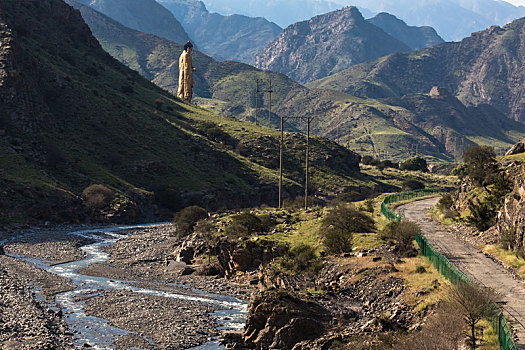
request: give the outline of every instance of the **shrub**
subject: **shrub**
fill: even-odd
[[[353,236],[353,232],[348,232],[332,229],[325,233],[324,237],[323,242],[327,249],[328,253],[333,254],[338,254],[352,251]]]
[[[466,151],[463,157],[467,170],[468,176],[478,185],[484,185],[496,171],[496,156],[493,147],[485,146],[473,146]]]
[[[454,201],[451,193],[445,193],[440,199],[437,205],[438,209],[443,212],[450,209],[454,205]]]
[[[374,158],[368,155],[366,155],[362,157],[361,162],[363,164],[367,165],[371,165],[374,160]]]
[[[356,209],[355,207],[342,204],[339,204],[330,210],[330,211],[322,220],[321,229],[323,234],[333,230],[341,231],[348,234],[351,233],[360,233],[375,232],[375,224],[372,218]]]
[[[400,169],[403,170],[407,170],[420,171],[427,172],[428,170],[428,165],[425,159],[424,159],[420,157],[414,157],[416,158],[411,158],[407,159],[402,163],[400,165]]]
[[[273,219],[268,216],[263,216],[259,217],[251,213],[244,212],[246,213],[241,213],[232,217],[231,223],[227,226],[225,231],[228,236],[234,237],[242,237],[251,235],[258,232],[267,232],[276,225]]]
[[[509,250],[509,251],[515,249],[515,241],[516,229],[515,228],[511,229],[503,230],[500,235],[499,242],[502,249]]]
[[[305,200],[304,196],[298,196],[294,198],[285,198],[283,201],[284,208],[292,210],[297,210],[305,207]],[[308,206],[309,208],[314,207],[320,205],[315,197],[309,196],[308,199]]]
[[[296,246],[289,250],[285,258],[284,266],[298,273],[305,271],[309,271],[315,274],[319,272],[322,267],[322,264],[319,260],[316,253],[314,248],[305,244],[301,244]]]
[[[420,228],[417,224],[412,222],[405,221],[400,223],[396,222],[391,222],[387,225],[383,231],[383,238],[387,238],[392,239],[397,243],[399,251],[401,255],[409,256],[415,254],[414,250],[413,243],[418,232],[420,232]]]
[[[374,203],[373,199],[367,199],[364,204],[365,204],[365,207],[364,207],[367,212],[374,213]]]
[[[402,183],[402,190],[405,191],[409,191],[413,190],[424,189],[425,187],[424,183],[418,180],[412,179],[407,179],[409,180],[404,180]]]
[[[487,198],[487,203],[493,207],[495,211],[499,210],[503,203],[505,196],[512,191],[513,187],[513,182],[508,179],[504,173],[501,173],[494,177],[493,184],[493,188],[488,192],[490,192]]]
[[[490,205],[484,201],[480,202],[469,201],[468,205],[470,211],[470,215],[467,219],[467,221],[481,231],[485,231],[495,224],[496,212],[494,208]]]
[[[189,234],[193,232],[195,226],[198,221],[204,219],[208,218],[208,212],[204,208],[197,206],[189,206],[176,213],[174,217],[173,224],[175,227],[179,236],[182,237]]]
[[[453,176],[457,176],[460,180],[467,176],[468,174],[468,167],[464,164],[460,164],[462,165],[459,165],[451,171],[451,175]]]
[[[113,200],[115,196],[114,192],[106,186],[99,184],[94,184],[84,189],[82,193],[84,198],[84,205],[88,208],[92,210],[100,210],[110,205]]]

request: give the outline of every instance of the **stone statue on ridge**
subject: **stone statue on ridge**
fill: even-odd
[[[192,98],[192,91],[194,84],[193,74],[196,70],[193,66],[192,58],[191,54],[193,49],[193,44],[189,41],[184,45],[184,50],[181,55],[179,59],[179,78],[178,91],[177,96],[182,99],[191,102]]]

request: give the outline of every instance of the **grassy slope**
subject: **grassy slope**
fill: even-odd
[[[67,6],[56,0],[18,2],[12,0],[2,3],[2,19],[13,31],[15,53],[8,53],[6,72],[10,77],[0,90],[2,107],[7,113],[0,116],[9,136],[0,139],[2,167],[0,178],[8,190],[6,212],[14,215],[9,204],[18,201],[22,208],[37,202],[44,206],[53,205],[49,192],[65,194],[72,201],[76,200],[84,188],[93,183],[104,183],[129,198],[137,200],[148,196],[154,188],[171,186],[184,191],[204,191],[229,200],[231,206],[243,206],[257,200],[258,194],[253,193],[259,186],[277,183],[277,171],[257,164],[249,154],[242,156],[235,152],[233,147],[206,135],[207,125],[211,122],[237,144],[265,136],[271,150],[278,144],[277,131],[214,114],[182,102],[108,56],[90,36],[89,31]],[[330,187],[364,184],[348,173],[350,165],[342,166],[336,163],[320,165],[314,173],[314,180]],[[285,168],[286,183],[297,187],[303,180],[298,168],[303,164],[303,149],[292,143],[284,155],[296,168]],[[336,159],[344,160],[355,156],[341,147],[323,140],[314,140],[312,160],[321,159],[332,152]],[[21,84],[29,87],[18,94],[19,100],[12,101],[7,98],[10,89],[17,89]],[[10,114],[21,114],[23,118],[8,120]],[[49,160],[51,154],[58,154],[54,163]],[[156,100],[162,100],[161,108],[157,109]],[[22,100],[31,100],[32,104],[25,105]],[[293,138],[300,144],[305,138]],[[40,202],[38,198],[50,198]],[[6,29],[3,34],[11,36]]]

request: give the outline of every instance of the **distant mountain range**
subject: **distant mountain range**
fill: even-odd
[[[340,10],[317,16],[307,21],[300,22],[287,27],[280,36],[263,51],[257,55],[256,64],[258,68],[282,73],[301,83],[312,81],[335,73],[356,64],[364,62],[396,52],[407,52],[414,48],[418,48],[443,42],[441,38],[430,28],[409,27],[403,22],[388,14],[380,14],[367,22],[356,7],[349,7]]]
[[[179,21],[169,11],[154,0],[77,0],[86,5],[87,5],[129,27],[143,32],[157,35],[179,43],[184,43],[188,41],[189,37]]]
[[[253,121],[255,113],[255,80],[259,78],[262,90],[267,89],[269,78],[273,83],[272,108],[272,125],[276,126],[280,116],[293,117],[315,116],[311,129],[315,134],[331,138],[362,154],[378,155],[387,152],[390,157],[400,160],[417,153],[433,159],[446,160],[460,159],[465,149],[475,144],[490,144],[497,147],[506,148],[525,136],[525,126],[509,119],[506,114],[488,105],[466,106],[455,97],[451,89],[449,95],[438,88],[439,95],[429,95],[433,83],[427,82],[429,86],[414,93],[383,95],[386,99],[359,98],[335,90],[337,86],[323,85],[324,80],[313,82],[310,88],[304,87],[282,74],[262,71],[245,64],[233,62],[218,62],[196,50],[193,57],[197,68],[195,93],[200,106],[224,114]],[[82,7],[82,14],[103,47],[115,57],[133,68],[158,85],[171,91],[177,91],[178,57],[182,49],[181,45],[156,36],[130,29],[88,7]],[[268,94],[260,94],[258,101],[259,110],[258,119],[260,123],[268,124]],[[299,120],[288,118],[285,125],[288,130],[304,131],[304,124]],[[444,52],[451,44],[444,43],[419,52],[418,56],[424,56],[427,51]],[[347,78],[343,76],[341,84],[348,78],[358,84],[360,76]],[[384,70],[396,74],[396,65],[392,65]],[[378,60],[388,60],[388,57],[402,57],[406,54],[395,54]],[[338,77],[344,73],[339,73],[325,79]],[[366,62],[355,67],[367,66]],[[439,65],[444,71],[446,66]],[[364,21],[367,26],[373,25]]]
[[[410,25],[433,27],[441,37],[448,41],[457,41],[469,36],[473,32],[485,29],[493,25],[503,25],[521,17],[525,16],[525,7],[518,7],[504,1],[492,0],[333,0],[327,1],[321,0],[267,1],[251,0],[203,0],[210,10],[225,14],[237,13],[252,16],[263,16],[284,28],[293,23],[348,6],[357,6],[363,14],[365,18],[369,18],[381,12],[386,12],[394,15]]]
[[[158,2],[171,11],[182,24],[190,36],[195,42],[201,51],[206,53],[217,60],[233,60],[254,64],[256,54],[264,48],[282,32],[282,28],[275,24],[261,17],[255,18],[236,14],[227,16],[209,12],[201,1],[193,0],[158,0]]]

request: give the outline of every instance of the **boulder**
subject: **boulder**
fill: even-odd
[[[507,151],[505,155],[507,156],[516,154],[525,153],[525,143],[522,141],[521,141],[517,143],[508,151]]]
[[[282,290],[267,291],[252,301],[249,307],[249,314],[246,323],[244,337],[244,342],[248,348],[260,350],[265,349],[279,349],[283,350],[292,349],[297,343],[309,339],[313,339],[320,336],[324,330],[324,324],[328,322],[331,318],[330,313],[324,308],[315,302],[302,300]]]

